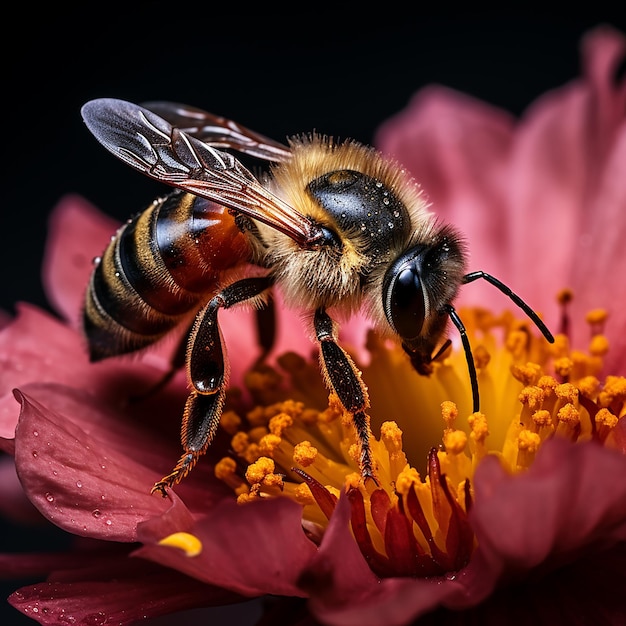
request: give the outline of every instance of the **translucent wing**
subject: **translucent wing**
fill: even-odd
[[[312,247],[323,237],[322,231],[305,216],[266,189],[233,155],[219,150],[173,126],[169,122],[147,109],[122,100],[104,98],[87,102],[80,111],[88,128],[101,144],[121,160],[150,177],[194,194],[214,201],[233,210],[265,223],[290,237],[303,247]]]
[[[155,113],[183,132],[194,137],[215,148],[231,149],[261,159],[276,162],[283,162],[291,159],[291,153],[288,147],[221,116],[217,116],[197,108],[178,103],[162,101],[142,103],[143,107]]]

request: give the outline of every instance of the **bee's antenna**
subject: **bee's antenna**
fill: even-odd
[[[554,343],[554,337],[547,327],[534,310],[506,285],[493,276],[483,271],[475,271],[467,274],[463,277],[463,283],[467,284],[482,278],[497,288],[506,295],[520,308],[521,308],[537,327],[543,335],[550,343]],[[458,325],[451,315],[451,319],[460,330]]]
[[[472,392],[473,404],[473,413],[480,411],[480,401],[477,374],[470,343],[465,327],[456,310],[452,305],[448,304],[444,307],[452,322],[459,332],[462,342],[468,368]]]

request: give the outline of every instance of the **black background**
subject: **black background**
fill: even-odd
[[[40,267],[49,211],[64,193],[79,193],[120,221],[141,208],[164,189],[121,164],[100,146],[84,127],[79,112],[82,103],[97,97],[118,97],[137,102],[160,98],[188,103],[228,117],[276,139],[309,130],[370,142],[378,124],[404,107],[413,93],[428,83],[438,83],[461,90],[519,115],[537,96],[578,76],[580,67],[579,44],[582,35],[601,22],[626,30],[626,16],[606,13],[544,17],[480,15],[440,17],[386,7],[361,8],[354,12],[309,5],[292,17],[259,7],[252,13],[244,6],[231,14],[182,3],[129,3],[122,5],[84,3],[83,8],[48,4],[43,8],[17,7],[13,19],[6,19],[1,47],[3,63],[2,148],[3,155],[0,224],[0,308],[10,311],[20,299],[47,307],[40,283]],[[53,549],[56,535],[40,537],[0,524],[0,550]],[[0,601],[1,624],[33,624]],[[3,585],[4,596],[16,587]]]

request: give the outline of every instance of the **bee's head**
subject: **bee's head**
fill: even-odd
[[[384,276],[382,297],[385,316],[394,333],[399,337],[405,350],[411,357],[414,366],[421,374],[431,360],[432,355],[440,342],[449,318],[446,307],[454,298],[462,282],[464,262],[463,250],[458,238],[451,231],[441,230],[431,241],[414,245],[405,251],[391,263]]]

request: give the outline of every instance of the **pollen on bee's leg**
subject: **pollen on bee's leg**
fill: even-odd
[[[163,546],[176,548],[183,551],[187,557],[194,557],[199,555],[202,551],[203,546],[199,538],[192,534],[185,532],[176,532],[162,539],[158,543],[158,545]]]

